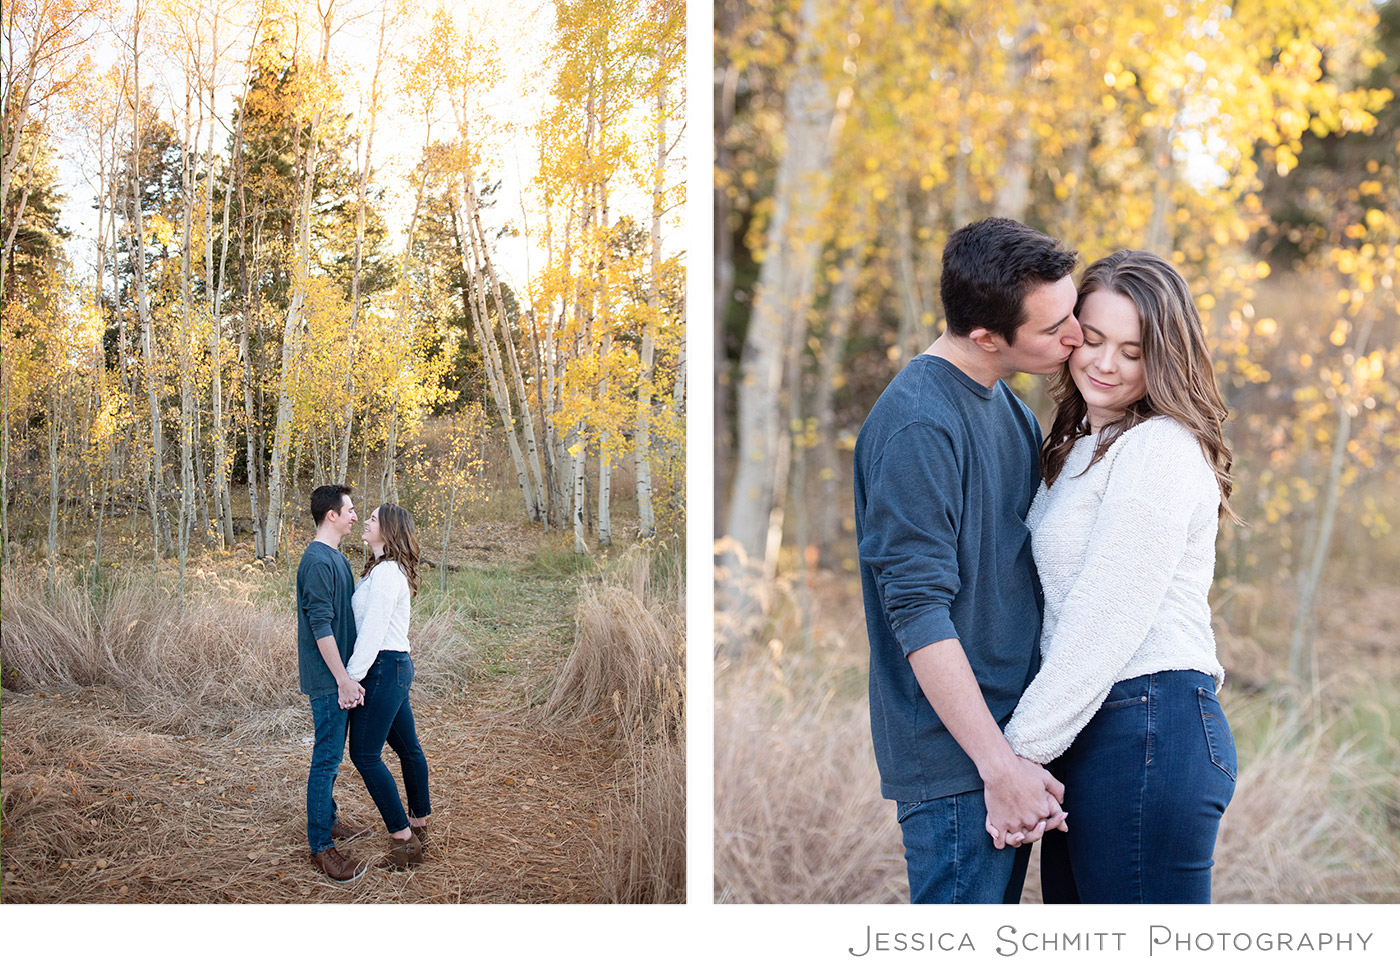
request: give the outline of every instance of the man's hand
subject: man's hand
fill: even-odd
[[[988,810],[986,828],[998,850],[1009,844],[1014,847],[1037,840],[1048,830],[1068,831],[1067,816],[1060,804],[1064,797],[1064,785],[1036,763],[1018,756],[1013,762],[986,778],[984,794]]]
[[[339,699],[339,704],[342,709],[350,709],[363,704],[365,693],[360,683],[347,676],[345,680],[338,683]]]

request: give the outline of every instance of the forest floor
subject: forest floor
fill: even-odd
[[[446,593],[436,593],[437,571],[429,571],[414,612],[440,610],[453,628],[454,659],[434,675],[427,655],[420,661],[412,699],[419,735],[429,762],[433,810],[423,864],[401,873],[387,868],[388,834],[347,755],[334,791],[342,815],[375,828],[371,835],[340,845],[342,851],[371,865],[365,877],[344,886],[328,881],[308,860],[304,794],[313,730],[309,708],[296,692],[295,663],[276,662],[289,688],[244,711],[194,719],[126,687],[26,682],[7,662],[3,700],[3,900],[7,902],[608,902],[608,862],[625,822],[617,798],[629,751],[608,721],[549,727],[542,716],[544,699],[573,646],[576,604],[582,583],[598,580],[600,559],[572,555],[560,534],[529,525],[478,522],[460,532],[451,549]],[[281,648],[294,660],[294,625],[286,567],[250,568],[246,550],[195,561],[186,571],[188,585],[228,596],[236,585],[250,614],[271,600],[273,633],[285,622]],[[43,581],[42,565],[7,576],[6,595]],[[296,536],[288,544],[299,554],[309,537]],[[386,762],[399,777],[397,762],[386,749]],[[6,604],[7,627],[16,616]],[[168,590],[171,567],[161,577]]]

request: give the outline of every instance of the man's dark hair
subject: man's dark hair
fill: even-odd
[[[327,513],[332,510],[339,511],[342,505],[341,497],[350,495],[351,491],[346,485],[325,485],[315,488],[311,495],[310,508],[314,523],[318,528],[323,521]]]
[[[963,337],[979,326],[1002,337],[1008,344],[1014,343],[1015,331],[1025,321],[1024,298],[1036,286],[1057,282],[1072,272],[1077,262],[1077,252],[1064,249],[1058,240],[1010,218],[993,217],[962,226],[950,236],[944,249],[940,293],[950,334]]]

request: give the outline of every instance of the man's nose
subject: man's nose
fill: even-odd
[[[1068,322],[1068,327],[1063,330],[1062,339],[1062,343],[1070,347],[1077,347],[1083,344],[1083,332],[1076,318],[1072,314]]]

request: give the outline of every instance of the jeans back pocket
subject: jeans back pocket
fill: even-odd
[[[1204,688],[1198,688],[1197,693],[1199,706],[1208,749],[1213,763],[1229,776],[1232,781],[1238,777],[1237,756],[1233,736],[1216,694]]]

